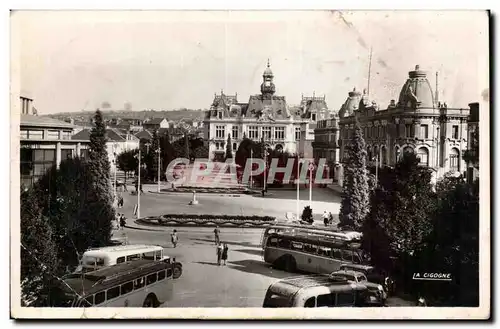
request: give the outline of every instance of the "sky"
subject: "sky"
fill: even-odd
[[[208,109],[216,93],[238,94],[239,102],[247,102],[250,95],[259,93],[263,74],[268,58],[275,77],[276,95],[285,96],[288,104],[298,104],[302,96],[325,96],[329,109],[338,110],[347,97],[347,93],[355,87],[359,90],[367,88],[370,52],[372,48],[370,98],[385,109],[392,99],[397,99],[402,86],[415,65],[428,72],[429,83],[435,88],[435,72],[439,71],[439,88],[440,100],[446,101],[449,107],[467,107],[467,103],[479,101],[483,91],[488,89],[488,15],[480,11],[362,11],[347,12],[315,11],[16,11],[11,16],[12,82],[33,99],[39,114],[93,110],[107,101],[115,111],[129,107],[133,110],[155,109],[166,110],[181,108]]]

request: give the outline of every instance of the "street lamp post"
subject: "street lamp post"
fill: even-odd
[[[117,168],[117,157],[116,150],[117,146],[115,142],[113,145],[113,154],[114,160],[113,158],[114,170],[114,175],[113,186],[114,196],[116,199],[117,188],[116,184]]]
[[[309,165],[309,205],[312,210],[312,173],[314,168],[314,164],[311,162]]]
[[[160,190],[160,175],[161,169],[160,171],[161,161],[161,149],[159,145],[158,144],[158,148],[156,152],[158,153],[158,182],[157,191],[159,194]]]

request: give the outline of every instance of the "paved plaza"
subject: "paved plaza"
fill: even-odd
[[[125,195],[125,208],[120,209],[129,219],[128,227],[115,233],[119,235],[123,233],[127,235],[129,243],[159,244],[165,247],[168,255],[175,258],[183,264],[183,276],[175,281],[173,298],[161,307],[261,307],[268,286],[277,280],[298,275],[274,269],[270,265],[263,262],[260,244],[262,239],[263,229],[249,228],[221,228],[221,241],[228,243],[229,249],[227,266],[217,266],[213,231],[213,227],[146,227],[133,223],[132,210],[137,196]],[[144,187],[145,193],[141,195],[141,216],[150,216],[164,213],[221,214],[250,214],[279,216],[295,209],[295,191],[286,190],[269,192],[273,194],[264,198],[244,195],[236,197],[218,195],[198,194],[200,204],[196,206],[188,206],[192,194],[173,193],[165,194],[150,193],[146,190],[155,190],[150,187]],[[315,195],[319,199],[313,203],[318,217],[323,210],[338,214],[339,198],[336,192],[325,189],[318,189]],[[174,228],[178,231],[179,241],[177,248],[173,248],[170,242],[170,234]],[[391,298],[390,305],[404,305],[402,301]],[[308,190],[301,190],[301,198],[308,199]]]
[[[296,213],[297,206],[296,197],[296,190],[290,189],[280,189],[270,190],[266,196],[237,194],[231,195],[223,195],[203,193],[197,193],[198,205],[188,205],[192,198],[192,193],[177,193],[173,192],[161,193],[154,193],[157,189],[155,185],[145,185],[143,188],[144,192],[141,196],[141,202],[140,213],[141,217],[154,216],[164,214],[212,214],[273,216],[279,219],[284,219],[287,212]],[[314,188],[312,195],[313,199],[312,208],[316,220],[321,220],[321,214],[326,211],[338,216],[340,208],[340,193],[326,188]],[[137,202],[137,196],[129,193],[136,190],[129,185],[128,192],[124,192],[124,208],[117,210],[128,218],[134,218],[133,213],[134,206]],[[309,189],[301,189],[299,208],[301,214],[304,207],[309,205]]]

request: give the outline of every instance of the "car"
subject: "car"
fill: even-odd
[[[126,185],[124,180],[118,179],[115,181],[116,187],[126,186],[124,185]]]
[[[330,276],[335,277],[344,277],[349,281],[355,283],[361,284],[367,287],[369,292],[369,300],[368,302],[373,304],[374,306],[378,304],[384,306],[387,298],[387,293],[381,284],[376,283],[368,281],[367,277],[363,272],[351,270],[344,269],[344,270],[335,271],[330,274]]]

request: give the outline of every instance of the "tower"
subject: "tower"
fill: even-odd
[[[272,96],[275,92],[275,86],[273,82],[273,78],[274,76],[272,71],[270,68],[269,60],[268,58],[267,67],[263,74],[263,82],[261,85],[261,92],[263,97],[268,98],[272,98]]]

